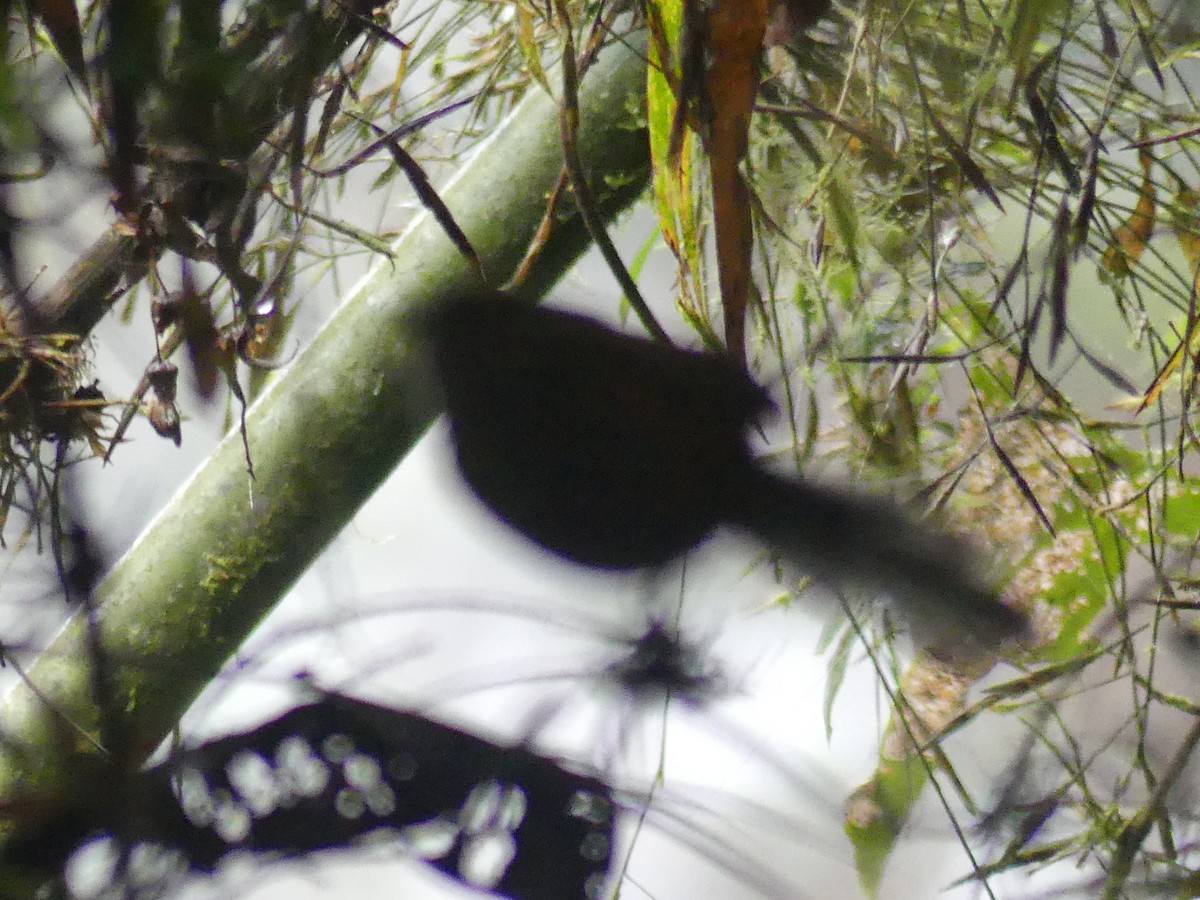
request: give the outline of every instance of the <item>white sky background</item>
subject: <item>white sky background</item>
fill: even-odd
[[[825,616],[762,609],[780,590],[755,558],[756,548],[727,537],[689,559],[686,571],[631,577],[594,575],[552,559],[494,520],[457,479],[445,430],[438,426],[412,453],[238,655],[248,666],[219,681],[188,718],[189,734],[209,737],[250,726],[297,697],[292,676],[309,672],[321,685],[394,705],[433,711],[439,718],[517,739],[535,729],[537,740],[568,758],[625,772],[635,784],[649,784],[661,736],[652,710],[635,715],[624,751],[616,733],[626,701],[600,689],[597,668],[620,653],[620,646],[597,636],[603,619],[616,635],[637,636],[651,608],[670,614],[682,589],[687,634],[712,641],[713,662],[727,674],[732,693],[706,710],[682,711],[670,717],[665,794],[638,843],[629,883],[622,898],[758,900],[767,897],[844,898],[859,894],[840,818],[844,797],[872,771],[886,709],[867,661],[854,668],[835,709],[833,740],[826,742],[822,709],[827,661],[816,652]],[[109,471],[89,462],[85,505],[104,544],[119,552],[216,443],[217,427],[197,417],[186,422],[182,450],[159,438],[139,419]],[[237,873],[194,887],[200,897],[313,898],[343,895],[430,897],[471,895],[413,863],[367,865],[361,854],[268,869],[264,874]],[[887,898],[929,898],[969,870],[936,810],[915,824],[883,889]],[[113,350],[129,341],[128,332],[107,322],[97,339],[97,371],[110,396],[137,379],[143,357]],[[591,257],[565,287],[568,295],[585,283],[599,308],[615,309],[617,292],[601,262]],[[549,670],[575,677],[505,690],[468,690]],[[505,605],[541,609],[546,625],[508,614]],[[559,703],[564,710],[543,729],[535,728],[535,712]],[[281,638],[315,621],[321,626],[310,641]],[[644,236],[645,220],[628,226],[625,250]],[[1000,772],[1004,761],[994,755],[978,762],[988,773]],[[460,609],[464,602],[494,604],[497,614]],[[402,610],[444,602],[450,612]],[[742,878],[728,875],[745,854]],[[965,770],[980,751],[966,748]],[[420,886],[400,893],[409,876]]]
[[[190,735],[210,737],[252,725],[298,697],[291,678],[307,671],[321,684],[382,702],[427,709],[432,688],[438,717],[516,739],[529,732],[534,711],[562,702],[565,710],[536,736],[572,759],[621,770],[637,785],[650,783],[660,739],[655,714],[636,714],[620,762],[613,762],[623,698],[595,690],[597,666],[619,654],[620,646],[598,637],[594,618],[607,619],[614,634],[636,637],[652,607],[670,614],[683,586],[687,633],[712,642],[713,661],[726,673],[733,692],[708,709],[671,715],[664,797],[639,841],[631,873],[644,891],[628,883],[622,897],[676,898],[851,897],[858,893],[848,845],[841,833],[841,802],[872,769],[884,710],[868,666],[856,667],[836,709],[833,742],[826,743],[822,712],[826,661],[816,653],[823,618],[761,609],[779,590],[762,565],[752,568],[756,548],[728,538],[688,561],[687,572],[662,573],[657,579],[594,575],[550,558],[494,520],[457,479],[444,429],[437,427],[406,460],[256,634],[240,657],[251,665],[219,682],[188,719]],[[108,470],[95,459],[79,467],[83,511],[100,542],[115,558],[217,443],[222,410],[185,402],[184,444],[179,450],[138,419]],[[194,886],[198,895],[267,898],[341,896],[471,896],[417,864],[366,864],[361,854],[224,877]],[[149,325],[142,309],[129,327],[108,319],[96,332],[96,373],[109,397],[131,391],[148,357]],[[939,826],[935,854],[924,839],[909,848],[919,856],[917,873],[890,878],[884,897],[929,897],[968,869]],[[597,308],[615,310],[617,292],[603,264],[590,256],[564,289],[578,301],[583,283]],[[469,693],[466,689],[548,670],[575,675],[556,684]],[[313,621],[336,624],[306,642],[284,641],[279,635]],[[729,853],[690,850],[661,832],[682,830]],[[451,613],[411,612],[354,620],[372,610],[395,610],[443,601]],[[540,607],[548,626],[504,614],[505,604]],[[645,237],[646,220],[630,223],[622,242],[625,251]],[[453,611],[464,600],[494,604],[499,613]],[[28,595],[10,609],[28,622]],[[727,875],[743,854],[747,854],[742,878]],[[405,876],[416,880],[411,893],[401,887]]]
[[[848,898],[859,894],[840,820],[844,797],[872,771],[886,709],[866,661],[852,670],[835,709],[833,739],[826,740],[822,709],[827,663],[816,651],[825,615],[762,609],[779,590],[746,544],[728,538],[689,559],[686,569],[650,578],[596,576],[554,561],[509,533],[470,497],[454,472],[444,431],[435,427],[277,609],[240,656],[254,664],[218,682],[187,720],[192,734],[212,736],[259,722],[295,694],[289,682],[299,672],[311,673],[321,685],[381,701],[435,711],[438,716],[514,738],[530,734],[569,758],[618,769],[644,785],[652,774],[661,736],[652,714],[639,714],[624,741],[616,739],[622,699],[588,690],[598,664],[619,652],[599,635],[598,616],[615,633],[633,637],[643,629],[649,608],[670,612],[682,591],[688,633],[712,640],[711,652],[734,689],[709,709],[672,713],[667,734],[666,790],[637,846],[622,898],[754,900],[771,897]],[[217,443],[223,410],[184,399],[184,444],[178,450],[138,419],[108,470],[95,459],[79,467],[84,514],[101,545],[116,558]],[[378,859],[345,855],[197,884],[188,895],[255,898],[378,897],[478,897],[413,864]],[[931,800],[911,827],[883,886],[884,898],[974,897],[979,889],[941,890],[970,869]],[[96,373],[110,398],[129,394],[153,352],[149,318],[143,303],[128,326],[109,319],[95,332]],[[30,597],[45,586],[22,576],[26,568],[47,562],[28,553],[0,559],[0,634],[11,644],[36,635],[56,619],[53,597],[32,607]],[[68,204],[51,184],[42,202],[75,213],[56,238],[33,254],[54,268],[86,245],[92,223],[107,220],[102,195]],[[951,744],[956,764],[991,776],[1000,773],[1020,732],[974,729]],[[615,314],[618,291],[603,264],[591,253],[563,288],[565,302]],[[337,290],[296,280],[305,311],[295,334],[308,341]],[[648,294],[669,310],[672,270],[664,252],[642,278]],[[548,670],[574,673],[574,679],[471,693],[465,689]],[[619,240],[628,261],[647,235],[647,215],[628,219]],[[304,642],[281,639],[300,622],[338,623]],[[505,604],[540,608],[544,623],[504,615]],[[1023,879],[998,896],[1031,896],[1037,892]],[[497,614],[463,609],[463,600],[495,604]],[[341,205],[364,209],[373,198],[357,194]],[[536,711],[562,710],[538,729]],[[444,602],[447,612],[404,608]],[[695,833],[686,841],[663,836],[663,831]],[[342,290],[356,277],[348,268],[341,275]],[[369,228],[372,215],[357,214],[354,221]],[[743,878],[727,874],[744,859]],[[47,610],[44,624],[30,612]],[[394,222],[397,210],[378,213]]]

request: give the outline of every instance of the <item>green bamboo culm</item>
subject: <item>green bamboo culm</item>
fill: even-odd
[[[419,440],[439,413],[435,393],[427,390],[410,333],[411,311],[478,286],[478,276],[429,214],[422,214],[393,245],[394,257],[385,259],[356,286],[319,335],[251,408],[246,421],[256,478],[250,481],[240,433],[232,432],[95,590],[102,652],[115,687],[111,714],[99,715],[90,685],[92,659],[80,618],[71,620],[4,702],[0,717],[0,800],[31,790],[72,797],[98,769],[99,751],[83,734],[117,733],[132,753],[147,754],[166,737],[201,689]],[[520,103],[441,192],[474,247],[491,282],[503,282],[520,262],[562,167],[556,100],[537,90]],[[650,167],[644,120],[644,40],[624,41],[604,50],[584,78],[580,99],[579,150],[591,175],[600,213],[610,219],[644,192]],[[566,205],[525,286],[530,292],[545,293],[589,245],[579,217]],[[10,822],[0,841],[11,839],[19,824]]]

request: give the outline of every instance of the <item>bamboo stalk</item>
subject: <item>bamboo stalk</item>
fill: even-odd
[[[80,617],[73,618],[4,701],[0,718],[0,804],[30,789],[71,796],[71,790],[96,790],[73,779],[95,769],[96,750],[67,719],[91,733],[117,733],[138,753],[149,752],[163,740],[204,685],[418,441],[439,413],[410,334],[410,311],[477,284],[478,277],[427,213],[394,242],[395,258],[383,261],[356,286],[324,329],[248,412],[247,425],[256,478],[249,480],[240,435],[232,432],[151,524],[96,591],[103,654],[116,686],[114,712],[102,722],[90,690],[91,657]],[[555,101],[539,92],[522,102],[441,193],[476,249],[491,280],[499,283],[518,265],[562,166]],[[644,107],[645,68],[641,53],[616,44],[603,53],[582,83],[580,152],[591,173],[600,211],[609,219],[640,195],[648,179],[647,139],[637,110]],[[544,292],[587,247],[586,231],[569,208],[531,272],[530,289]]]

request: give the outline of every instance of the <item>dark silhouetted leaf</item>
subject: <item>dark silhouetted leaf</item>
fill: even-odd
[[[1053,363],[1066,334],[1067,326],[1067,314],[1066,307],[1070,257],[1070,215],[1068,197],[1064,193],[1052,227],[1048,297],[1050,312],[1050,336],[1049,359]]]
[[[614,849],[614,802],[609,787],[598,779],[573,772],[523,747],[501,745],[415,714],[331,694],[251,730],[174,753],[169,761],[128,780],[125,804],[104,804],[107,820],[92,823],[79,816],[58,817],[42,836],[56,845],[106,834],[128,848],[142,843],[182,854],[189,869],[209,873],[231,852],[249,852],[265,860],[353,847],[364,840],[393,841],[398,851],[419,859],[465,886],[521,900],[590,900],[603,894]],[[11,848],[13,853],[39,854],[38,846]]]
[[[27,0],[32,11],[45,27],[55,48],[73,73],[84,85],[88,84],[87,69],[82,46],[80,23],[76,6],[74,0]]]
[[[1051,52],[1034,66],[1024,84],[1024,95],[1039,136],[1045,149],[1062,173],[1072,192],[1077,192],[1081,186],[1080,174],[1060,141],[1057,128],[1048,108],[1039,91],[1039,84],[1048,67],[1057,57],[1057,52]]]

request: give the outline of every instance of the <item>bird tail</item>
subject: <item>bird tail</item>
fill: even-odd
[[[987,646],[1022,635],[1028,624],[1023,614],[1003,604],[981,574],[977,556],[958,538],[920,521],[899,507],[879,498],[787,478],[755,468],[736,503],[740,512],[733,519],[787,559],[793,560],[818,580],[879,590],[894,599],[907,619],[914,625],[932,627],[936,632],[970,636]]]

